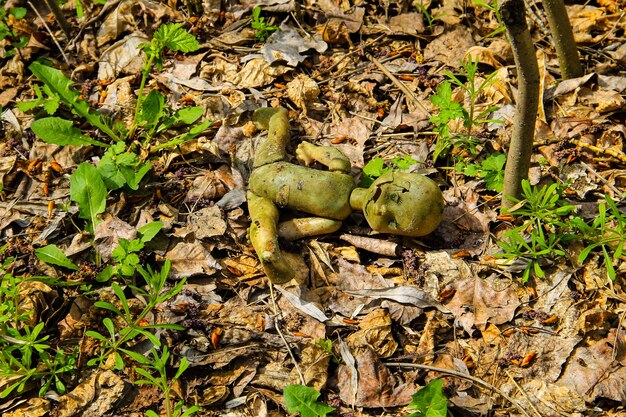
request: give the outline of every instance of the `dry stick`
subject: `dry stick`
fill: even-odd
[[[55,17],[56,20],[68,39],[70,38],[71,26],[65,18],[62,13],[60,9],[56,0],[45,0],[46,4]]]
[[[269,281],[269,286],[271,298],[273,306],[273,311],[274,315],[273,319],[276,330],[285,345],[289,355],[293,362],[302,384],[302,385],[306,385],[306,381],[297,361],[288,342],[280,329],[280,323],[278,319],[278,313],[279,309],[276,303],[275,294],[272,283],[273,282]]]
[[[508,197],[520,198],[522,191],[521,182],[528,177],[539,98],[539,87],[540,83],[538,65],[531,37],[526,22],[524,4],[523,0],[503,0],[500,6],[500,14],[508,32],[515,60],[518,77],[518,90],[516,112],[507,159],[504,180],[502,208],[510,208],[514,203]]]
[[[61,46],[58,42],[56,38],[50,28],[47,24],[45,19],[40,14],[34,5],[29,1],[28,2],[28,3],[31,8],[39,18],[50,35],[53,40],[53,41],[59,50],[65,62],[68,66],[70,65],[69,61]]]
[[[528,395],[523,389],[511,375],[508,371],[505,371],[506,375],[508,376],[510,380],[522,394],[525,397],[533,411],[537,414],[538,417],[542,417],[541,413],[540,413],[531,401]]]
[[[468,380],[495,392],[507,400],[523,414],[527,417],[531,417],[522,406],[506,394],[496,387],[483,380],[473,376],[449,369],[417,364],[407,363],[384,363],[388,366],[406,367],[426,370],[449,375]]]
[[[583,70],[575,43],[572,29],[563,0],[544,0],[543,5],[548,20],[549,26],[555,45],[561,71],[561,75],[563,79],[567,79],[579,77],[583,75]]]
[[[417,98],[411,90],[392,73],[378,60],[370,54],[366,54],[366,57],[380,69],[392,82],[395,85],[404,93],[407,98],[411,100],[414,104],[425,112],[427,116],[431,116],[430,112],[419,102]]]

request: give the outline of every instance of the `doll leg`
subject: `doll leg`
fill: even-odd
[[[285,148],[290,139],[290,128],[287,109],[281,108],[263,108],[255,111],[253,116],[253,120],[257,126],[262,129],[268,129],[268,133],[267,137],[259,143],[255,152],[253,168],[255,168],[285,159],[286,153]]]
[[[349,159],[338,149],[331,146],[320,146],[312,144],[308,142],[303,142],[297,147],[296,154],[298,160],[306,165],[309,165],[314,162],[318,162],[327,167],[331,171],[336,172],[340,172],[349,174],[351,170],[351,165]]]
[[[250,229],[250,239],[260,261],[266,274],[272,283],[277,284],[285,283],[294,277],[295,272],[284,257],[279,248],[277,226],[279,216],[278,209],[272,201],[266,198],[258,196],[252,192],[248,192],[247,196],[250,215],[252,221]]]

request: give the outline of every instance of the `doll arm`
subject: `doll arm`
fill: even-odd
[[[312,144],[308,142],[302,142],[296,150],[296,158],[307,166],[314,162],[318,162],[321,164],[326,166],[331,171],[336,172],[338,171],[344,173],[349,174],[351,170],[351,165],[349,159],[338,149],[331,146],[320,146]]]
[[[341,227],[342,223],[341,221],[318,217],[308,217],[306,218],[296,218],[282,222],[278,226],[278,235],[282,238],[289,241],[300,239],[306,237],[332,233],[336,231]]]
[[[258,196],[252,192],[248,192],[247,196],[249,209],[251,220],[250,235],[250,239],[265,272],[272,283],[277,284],[285,283],[294,277],[295,273],[280,250],[278,242],[278,238],[277,225],[279,216],[278,209],[272,201],[266,198]]]

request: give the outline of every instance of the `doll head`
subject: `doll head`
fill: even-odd
[[[375,180],[367,190],[363,204],[363,212],[366,219],[371,228],[379,232],[408,236],[422,236],[431,233],[438,225],[442,218],[444,203],[442,193],[434,181],[420,174],[390,171]]]

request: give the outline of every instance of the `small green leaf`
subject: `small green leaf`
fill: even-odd
[[[27,9],[22,7],[14,7],[10,9],[9,8],[9,13],[15,17],[16,19],[20,19],[24,18],[27,12]]]
[[[80,268],[70,260],[63,252],[60,248],[53,244],[50,244],[46,246],[35,250],[35,255],[42,261],[46,263],[63,267],[72,270],[77,270]]]
[[[320,397],[320,393],[314,389],[300,384],[293,384],[285,387],[283,393],[288,412],[291,413],[299,412],[302,417],[326,417],[328,414],[336,409],[316,400]]]
[[[152,90],[146,97],[142,102],[141,110],[140,115],[140,120],[147,122],[148,126],[151,127],[155,125],[163,115],[164,103],[164,96],[156,90]]]
[[[141,242],[145,243],[151,241],[165,225],[159,221],[155,221],[138,228],[138,231],[141,235]]]
[[[70,176],[70,198],[78,204],[79,210],[79,217],[90,221],[93,228],[99,223],[98,214],[103,213],[106,206],[107,189],[97,169],[88,163],[81,163],[75,172]]]
[[[105,143],[92,139],[88,136],[83,134],[78,128],[74,127],[72,122],[58,117],[48,117],[36,120],[31,124],[31,128],[34,133],[46,143],[61,145],[73,145],[78,146],[90,144],[100,146],[107,146]]]
[[[406,407],[418,411],[406,417],[416,417],[420,416],[429,417],[446,417],[447,413],[447,407],[448,401],[442,392],[443,381],[438,379],[432,381],[415,393],[412,397],[412,402]]]

